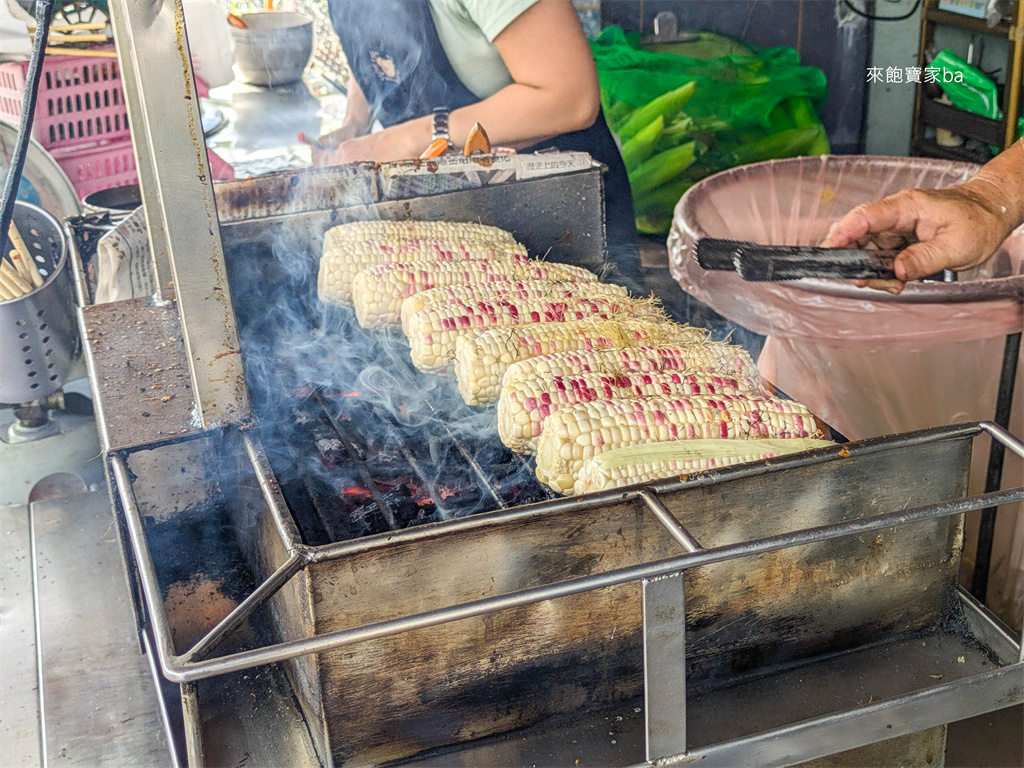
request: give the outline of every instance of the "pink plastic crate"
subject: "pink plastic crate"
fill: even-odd
[[[62,167],[82,199],[96,191],[136,183],[137,175],[117,58],[48,55],[44,58],[32,134]],[[16,125],[20,122],[28,61],[0,64],[0,118]],[[211,172],[215,180],[231,180],[235,175],[228,164],[211,152],[210,156]],[[203,81],[196,80],[196,91],[199,96],[206,96],[210,90]]]
[[[73,184],[80,199],[98,191],[137,183],[138,179],[132,143],[129,139],[97,146],[56,150],[51,153]],[[214,153],[208,152],[212,178],[218,181],[230,180],[234,178],[233,168]]]
[[[99,146],[95,145],[51,150],[51,154],[67,175],[81,199],[93,193],[101,190],[137,183],[137,172],[131,139],[127,138]]]
[[[46,149],[55,150],[126,139],[131,137],[117,58],[48,55],[44,58],[32,135]],[[0,64],[0,118],[17,125],[21,116],[28,61]]]

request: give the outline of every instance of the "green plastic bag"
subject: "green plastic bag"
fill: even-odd
[[[993,119],[1001,119],[1002,113],[999,107],[999,97],[995,83],[982,72],[947,48],[937,54],[928,69],[932,70],[937,84],[946,94],[954,107]]]
[[[789,48],[756,49],[715,36],[703,42],[700,59],[668,51],[693,51],[685,46],[665,46],[656,51],[641,49],[639,35],[624,33],[620,27],[608,27],[591,45],[597,65],[606,120],[623,142],[640,231],[655,234],[668,231],[673,209],[683,191],[701,178],[739,164],[780,157],[829,153],[829,142],[816,112],[827,96],[826,76],[818,69],[800,65],[798,52]],[[707,55],[720,50],[726,55]]]

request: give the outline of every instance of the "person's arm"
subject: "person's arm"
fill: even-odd
[[[965,184],[938,190],[905,190],[879,201],[858,206],[833,225],[823,246],[834,247],[874,245],[885,250],[907,246],[898,256],[895,263],[896,281],[858,281],[859,285],[885,290],[894,294],[901,292],[906,282],[919,279],[946,269],[960,271],[980,265],[992,254],[1013,230],[1024,222],[1024,140],[1020,140],[992,160]]]
[[[454,111],[449,120],[449,133],[457,143],[463,141],[477,121],[484,127],[492,144],[520,149],[564,133],[583,129],[593,124],[600,107],[599,88],[595,64],[577,15],[570,0],[540,0],[519,16],[495,37],[494,42],[514,82],[482,101]],[[359,160],[385,161],[418,157],[432,140],[432,117],[425,116],[343,143],[331,161],[339,164]]]
[[[372,118],[369,105],[355,77],[350,76],[346,98],[346,109],[342,127],[330,133],[321,136],[318,141],[319,145],[312,148],[312,160],[314,165],[320,166],[329,164],[338,146],[347,141],[367,134],[371,128]]]

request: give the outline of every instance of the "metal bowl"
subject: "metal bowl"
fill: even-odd
[[[253,85],[266,86],[284,85],[300,80],[303,72],[311,57],[314,45],[313,18],[300,13],[277,11],[265,11],[239,15],[248,26],[247,30],[231,27],[231,33],[234,40],[234,64],[242,81]]]
[[[38,400],[59,390],[69,374],[79,351],[70,274],[67,264],[67,245],[62,229],[55,218],[38,207],[22,201],[16,201],[14,220],[44,279],[43,284],[23,297],[0,302],[0,403],[17,404]],[[12,248],[7,240],[6,249]]]

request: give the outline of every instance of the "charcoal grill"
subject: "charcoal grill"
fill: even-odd
[[[127,91],[142,188],[163,294],[152,299],[92,306],[81,254],[73,252],[80,318],[111,485],[131,560],[141,625],[152,638],[161,673],[179,687],[188,764],[377,764],[404,760],[420,764],[567,764],[597,753],[605,764],[789,765],[885,743],[941,750],[943,723],[1024,701],[1024,652],[1018,637],[957,587],[963,512],[1024,499],[1024,488],[967,496],[967,475],[974,438],[985,433],[1023,456],[1024,444],[993,424],[974,424],[900,435],[579,498],[553,500],[530,477],[528,464],[500,449],[482,419],[405,365],[399,341],[362,336],[343,314],[321,309],[310,296],[310,270],[323,230],[341,221],[371,218],[464,219],[507,227],[533,250],[588,267],[600,264],[603,243],[601,169],[401,201],[383,201],[346,169],[237,182],[212,191],[193,98],[190,62],[161,56],[160,41],[181,33],[179,4],[138,2],[111,6],[123,71],[137,83]],[[202,577],[237,601],[197,638],[183,638],[165,606],[172,583]],[[322,375],[325,349],[351,358]],[[146,109],[145,93],[160,94],[159,120]],[[278,299],[291,298],[289,315],[280,317]]]

